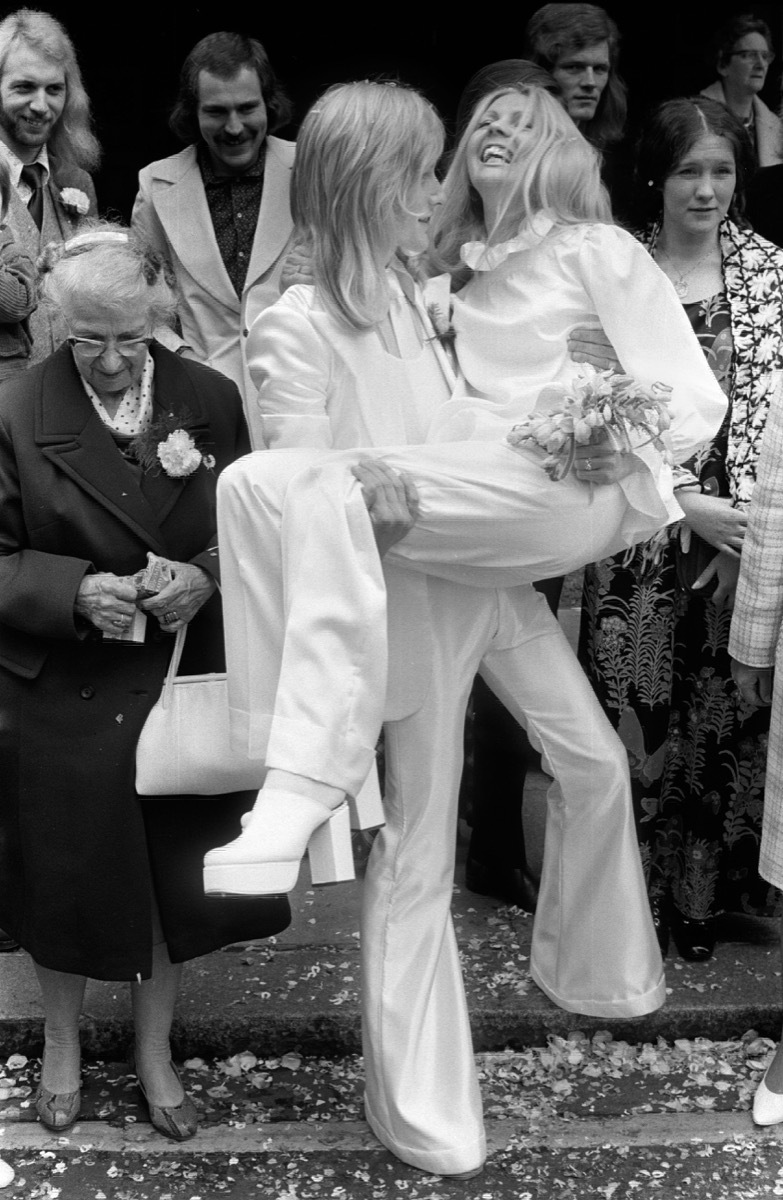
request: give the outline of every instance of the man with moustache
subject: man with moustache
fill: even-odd
[[[19,244],[35,260],[44,245],[73,237],[84,217],[96,211],[95,191],[89,172],[97,168],[101,148],[91,129],[90,104],[82,81],[73,44],[61,24],[49,14],[23,8],[0,20],[0,152],[9,167],[12,186],[7,222]],[[31,363],[45,359],[68,335],[62,320],[41,306],[29,319],[33,341]]]
[[[178,98],[170,118],[170,127],[188,146],[177,154],[142,169],[132,220],[134,229],[170,260],[180,293],[179,317],[187,351],[233,379],[248,403],[255,394],[244,359],[248,331],[258,313],[278,298],[282,260],[293,226],[288,202],[295,144],[270,135],[290,118],[290,105],[259,42],[231,32],[219,32],[207,36],[194,47],[183,65]]]

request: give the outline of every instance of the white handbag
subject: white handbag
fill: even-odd
[[[143,796],[189,795],[215,795],[261,788],[266,771],[265,761],[248,758],[231,747],[226,672],[177,676],[187,630],[185,624],[177,631],[173,652],[160,697],[148,715],[138,740],[136,752],[136,791]],[[385,823],[377,770],[373,765],[356,799],[349,797],[352,829],[375,828]]]
[[[177,676],[187,629],[185,625],[177,631],[174,648],[161,695],[149,714],[140,735],[136,752],[136,791],[142,795],[215,795],[244,790],[258,790],[263,783],[265,764],[259,760],[251,760],[231,748],[226,673],[222,672]]]

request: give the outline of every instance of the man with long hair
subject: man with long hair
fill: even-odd
[[[601,150],[622,138],[627,111],[626,89],[618,73],[618,63],[620,36],[616,24],[603,9],[591,4],[550,3],[537,10],[530,19],[525,31],[526,57],[551,72],[561,89],[563,104],[587,140]]]
[[[171,262],[180,292],[179,314],[183,337],[191,353],[235,380],[245,398],[254,395],[245,363],[245,338],[256,315],[278,298],[280,266],[293,227],[288,200],[295,145],[271,134],[290,120],[290,104],[276,78],[262,44],[236,33],[216,32],[202,39],[189,54],[181,70],[179,94],[170,118],[171,129],[186,145],[185,150],[142,169],[132,220],[133,228]]]
[[[89,99],[85,91],[72,42],[62,25],[50,14],[22,8],[0,20],[0,154],[8,165],[12,185],[7,222],[20,244],[34,260],[45,244],[73,237],[82,218],[96,211],[96,198],[90,172],[95,170],[100,160],[100,146],[92,131]],[[41,306],[31,317],[32,349],[31,363],[47,357],[68,333],[60,319]]]

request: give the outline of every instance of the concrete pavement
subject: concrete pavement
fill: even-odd
[[[527,972],[532,918],[519,910],[467,892],[462,885],[462,865],[458,865],[453,910],[463,962],[476,1050],[483,1051],[545,1044],[548,1034],[610,1029],[614,1037],[631,1043],[702,1036],[719,1040],[739,1036],[749,1029],[777,1039],[781,1025],[781,971],[776,922],[752,918],[724,920],[714,960],[701,964],[686,963],[671,949],[667,962],[668,997],[662,1009],[646,1017],[612,1022],[564,1012],[551,1003],[530,980]],[[249,1048],[258,1054],[277,1054],[293,1049],[337,1058],[360,1050],[358,934],[361,881],[313,890],[301,883],[292,899],[294,916],[290,928],[274,940],[233,946],[187,964],[173,1040],[177,1057],[222,1056]],[[42,1042],[42,1017],[35,978],[28,955],[19,952],[0,956],[0,1055],[37,1052]],[[89,982],[83,1016],[83,1045],[86,1058],[122,1059],[131,1034],[128,988],[120,983]],[[542,791],[542,776],[531,784]]]

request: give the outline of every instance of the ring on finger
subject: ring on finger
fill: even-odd
[[[179,619],[176,610],[170,610],[163,613],[162,618],[163,623],[170,624],[177,622]]]
[[[591,459],[587,457],[584,461],[584,466],[587,471],[592,471],[592,466]]]

